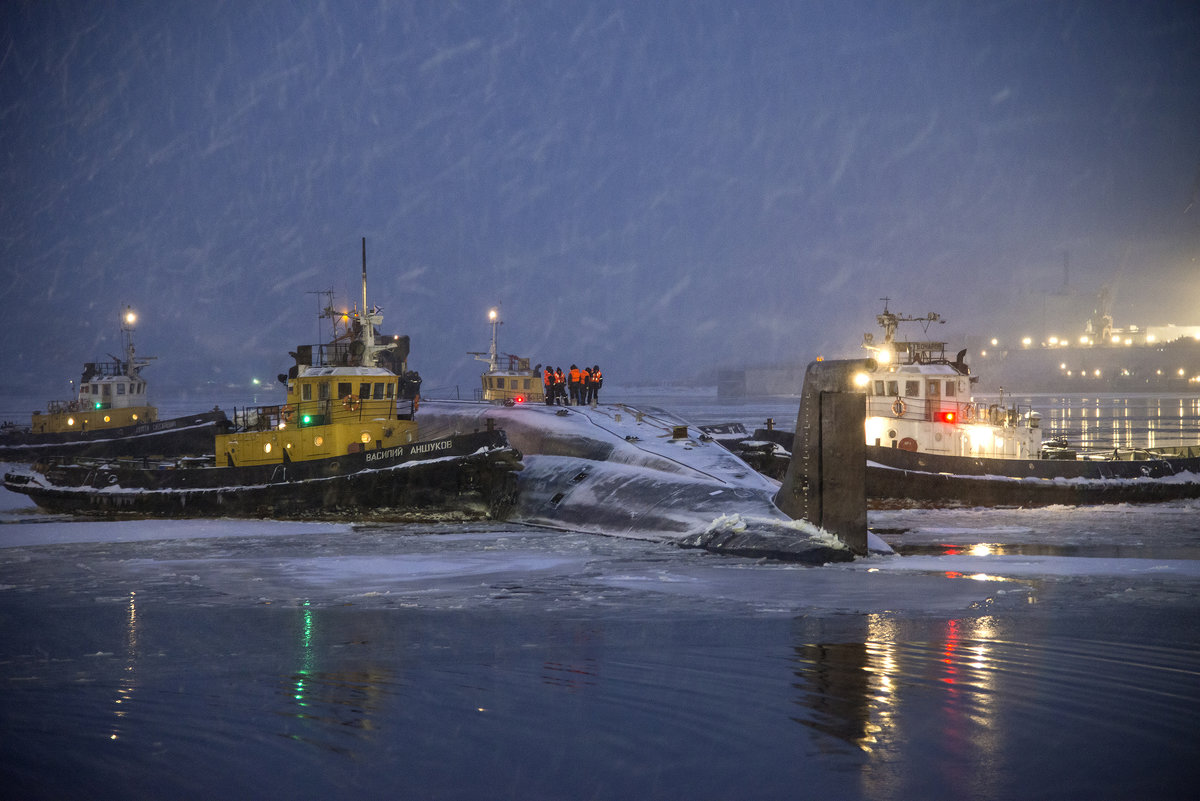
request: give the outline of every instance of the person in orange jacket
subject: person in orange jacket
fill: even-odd
[[[572,364],[569,371],[568,375],[569,405],[582,405],[581,392],[581,373],[577,365]]]
[[[555,403],[559,405],[565,405],[566,397],[566,379],[560,366],[555,370]]]
[[[585,366],[581,371],[581,402],[585,405],[590,404],[592,396],[591,397],[592,388],[591,384],[592,380],[590,367]]]
[[[590,403],[598,403],[598,395],[603,383],[603,375],[598,365],[594,365],[591,370],[591,382]]]
[[[543,377],[544,391],[544,401],[546,405],[553,405],[554,401],[555,377],[553,370],[548,364],[544,371]]]

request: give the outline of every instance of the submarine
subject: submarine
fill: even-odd
[[[726,554],[813,564],[848,561],[860,556],[892,553],[889,546],[866,529],[864,460],[837,449],[860,441],[866,396],[860,388],[844,386],[864,359],[810,364],[806,390],[815,400],[802,399],[797,424],[803,440],[794,451],[794,467],[782,483],[764,476],[707,434],[665,409],[619,403],[561,406],[504,401],[424,400],[421,405],[422,425],[430,437],[461,435],[500,429],[522,456],[516,498],[505,519],[512,522],[561,530],[664,542]],[[835,396],[848,408],[838,418],[829,409]]]

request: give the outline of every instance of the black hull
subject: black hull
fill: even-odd
[[[1126,503],[1146,503],[1200,497],[1200,457],[1174,457],[1125,460],[1029,460],[958,457],[906,451],[896,448],[867,446],[867,494],[874,506],[1015,506],[1092,505]]]
[[[1018,478],[998,476],[953,475],[887,468],[868,463],[866,477],[869,506],[873,508],[915,507],[1030,507],[1060,505],[1077,506],[1128,503],[1153,503],[1200,497],[1200,476],[1165,478],[1065,479]]]
[[[355,518],[425,520],[503,518],[516,498],[515,470],[520,456],[508,446],[502,432],[483,432],[377,451],[369,451],[309,462],[247,467],[197,467],[168,470],[121,465],[68,464],[45,467],[33,474],[11,473],[5,476],[5,488],[25,494],[46,511],[104,517],[130,516],[180,518],[198,517]]]
[[[0,438],[0,460],[28,461],[54,456],[109,458],[129,456],[180,456],[212,453],[216,434],[225,432],[230,425],[224,411],[212,411],[198,414],[123,427],[85,432],[71,432],[38,434],[26,432],[8,433]]]
[[[1130,460],[988,459],[939,455],[878,446],[866,446],[867,462],[866,486],[869,504],[874,507],[913,506],[1030,506],[1147,503],[1200,497],[1200,456],[1152,456]],[[781,479],[790,457],[751,442],[768,442],[790,450],[793,432],[757,430],[752,441],[734,447],[760,472]]]
[[[965,476],[1052,479],[1061,478],[1091,480],[1161,478],[1183,473],[1200,473],[1200,456],[1180,457],[1167,456],[1127,460],[1013,459],[997,459],[950,456],[908,451],[898,448],[867,446],[867,460],[894,469]]]

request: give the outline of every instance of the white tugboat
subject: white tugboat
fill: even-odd
[[[922,317],[902,316],[890,311],[886,305],[876,319],[885,332],[881,343],[870,333],[865,334],[863,344],[879,366],[866,377],[867,404],[866,444],[948,456],[991,458],[1039,459],[1042,443],[1039,412],[1013,405],[975,403],[970,390],[976,380],[964,360],[967,351],[959,351],[953,362],[945,356],[946,342],[927,340],[897,340],[896,336],[900,323],[919,323],[927,333],[929,326],[945,322],[934,312]]]
[[[967,350],[959,350],[953,360],[946,357],[946,343],[932,338],[901,340],[896,336],[900,323],[918,323],[927,334],[930,326],[944,322],[936,312],[920,317],[905,317],[888,310],[886,298],[883,311],[876,319],[885,332],[881,342],[868,332],[863,341],[876,366],[856,378],[856,384],[866,391],[866,483],[869,500],[875,505],[1028,505],[1145,502],[1200,496],[1200,447],[1121,451],[1092,456],[1079,455],[1062,440],[1043,441],[1039,414],[1025,406],[978,402],[970,392],[976,380],[965,361]],[[761,428],[749,439],[731,445],[759,470],[780,477],[794,447],[795,433]]]

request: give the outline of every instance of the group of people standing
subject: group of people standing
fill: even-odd
[[[598,402],[598,394],[603,384],[603,374],[598,365],[581,369],[573,363],[565,374],[561,367],[553,368],[546,366],[543,371],[543,378],[545,401],[547,405],[586,405]],[[541,369],[540,364],[534,369]]]

